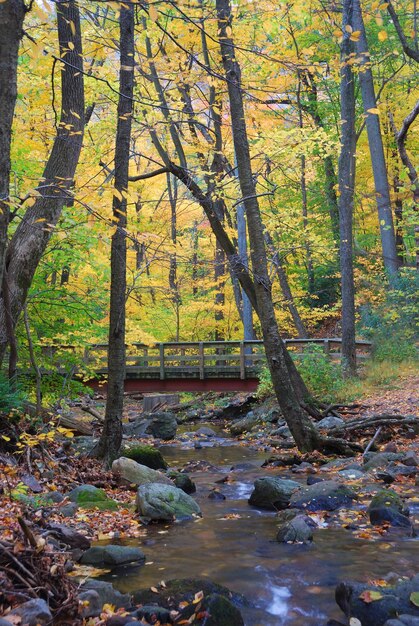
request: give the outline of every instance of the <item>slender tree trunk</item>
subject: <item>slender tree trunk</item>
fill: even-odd
[[[24,307],[28,290],[32,282],[35,271],[50,239],[54,227],[57,223],[64,206],[72,200],[71,192],[74,176],[82,145],[84,126],[84,115],[83,58],[79,11],[77,3],[73,0],[56,2],[59,46],[62,65],[61,74],[61,88],[62,93],[61,116],[53,146],[40,183],[37,189],[38,195],[33,205],[27,209],[12,238],[7,250],[5,268],[9,290],[10,313],[14,327]],[[7,345],[7,332],[4,299],[0,299],[0,363]]]
[[[12,125],[17,94],[17,74],[19,45],[23,32],[22,28],[25,14],[25,6],[23,0],[7,0],[0,4],[0,286],[2,285],[3,273],[7,243],[7,235],[10,210],[8,201],[9,197],[9,185],[11,165],[10,156],[12,129]]]
[[[227,81],[234,146],[237,160],[239,181],[248,223],[251,258],[254,277],[254,286],[258,313],[261,324],[268,365],[279,404],[299,449],[307,451],[316,449],[320,443],[320,437],[305,411],[301,407],[298,398],[298,394],[290,377],[286,359],[286,349],[281,339],[272,302],[271,285],[267,268],[267,261],[262,222],[251,165],[250,153],[246,127],[240,76],[240,68],[235,58],[235,51],[233,41],[229,34],[231,30],[231,9],[229,0],[217,0],[216,3],[221,53]]]
[[[179,286],[177,278],[177,258],[176,251],[170,253],[169,279],[169,286],[171,293],[171,298],[175,312],[176,325],[175,336],[175,341],[179,341],[180,331],[180,308],[181,300],[179,290]],[[172,182],[170,173],[166,173],[167,185],[169,196],[169,200],[171,208],[171,240],[173,245],[176,250],[177,238],[177,213],[176,213],[178,193],[178,181],[176,177],[173,177],[173,182]]]
[[[271,235],[265,230],[265,237],[268,248],[272,256],[272,261],[274,265],[283,296],[285,301],[284,304],[289,311],[298,334],[298,337],[302,338],[306,338],[309,336],[305,326],[300,316],[293,297],[289,284],[287,275],[282,263],[282,262],[279,252],[275,247]]]
[[[112,237],[111,252],[111,276],[110,315],[108,349],[108,387],[104,426],[98,444],[97,455],[109,464],[115,459],[120,449],[122,438],[122,418],[125,372],[126,366],[125,333],[126,281],[126,261],[127,253],[126,236],[127,214],[127,198],[132,117],[133,109],[134,72],[134,5],[121,4],[119,21],[120,25],[120,62],[119,97],[117,115],[117,127],[115,147],[115,193],[113,197],[113,220],[116,228]]]
[[[353,28],[353,9],[352,0],[344,0],[342,23],[343,40],[341,46],[341,75],[340,96],[341,118],[341,149],[339,161],[339,202],[340,224],[340,256],[341,278],[342,314],[342,363],[344,376],[356,376],[355,312],[354,291],[353,256],[353,237],[352,233],[355,174],[356,133],[355,126],[355,100],[354,77],[350,63],[354,49],[349,30]]]
[[[372,166],[374,179],[376,200],[377,205],[384,266],[389,275],[397,273],[399,268],[390,197],[386,163],[384,153],[379,117],[376,112],[377,104],[375,94],[373,76],[371,68],[371,62],[361,8],[359,0],[353,0],[353,29],[361,33],[355,44],[355,49],[358,56],[359,70],[359,78],[363,103]]]
[[[246,221],[244,207],[241,202],[237,207],[237,223],[238,245],[238,249],[240,257],[245,267],[248,267],[247,241],[246,230]],[[243,336],[244,340],[253,340],[255,337],[253,326],[253,311],[251,303],[246,293],[242,290],[241,305],[241,315],[243,326]]]

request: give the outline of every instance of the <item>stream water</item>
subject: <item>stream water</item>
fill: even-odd
[[[419,570],[419,541],[399,535],[387,535],[382,541],[357,540],[349,530],[322,528],[316,530],[313,544],[309,546],[279,544],[275,539],[278,524],[273,512],[257,510],[249,506],[247,501],[256,478],[281,472],[281,478],[288,475],[282,470],[266,470],[260,467],[267,454],[259,450],[232,444],[227,440],[217,439],[215,446],[196,450],[190,445],[162,446],[161,451],[171,466],[180,467],[191,461],[205,460],[217,467],[217,471],[194,471],[188,472],[198,487],[195,496],[201,507],[203,516],[200,520],[177,524],[149,526],[146,538],[130,541],[130,545],[140,545],[146,554],[148,564],[138,569],[126,570],[123,575],[111,574],[106,577],[121,591],[128,592],[155,585],[160,581],[175,578],[206,577],[235,591],[241,593],[252,602],[254,608],[241,608],[247,626],[321,626],[331,617],[343,617],[334,601],[334,587],[341,580],[364,580],[380,578],[392,571],[409,576]],[[222,501],[209,500],[208,495],[215,486],[227,497]],[[215,482],[228,474],[235,482],[220,484]],[[238,464],[240,469],[230,471],[230,467]],[[302,483],[306,477],[300,477]]]

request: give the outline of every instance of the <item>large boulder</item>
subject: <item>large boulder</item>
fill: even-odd
[[[296,492],[301,489],[300,484],[295,481],[273,477],[264,477],[256,480],[254,484],[254,489],[248,501],[250,505],[260,508],[272,510],[279,510],[284,509],[289,505],[292,495]]]
[[[140,464],[133,460],[125,457],[121,457],[112,463],[112,473],[128,483],[140,486],[145,484],[154,483],[173,485],[173,482],[167,476],[160,472]]]
[[[116,510],[118,507],[118,503],[107,496],[107,494],[101,489],[89,484],[85,484],[77,487],[67,494],[68,499],[79,506],[88,509],[97,508],[101,510]]]
[[[302,488],[293,494],[290,499],[290,506],[300,509],[311,511],[325,510],[330,511],[350,505],[351,502],[356,496],[354,492],[346,486],[335,481],[323,481]]]
[[[371,524],[376,525],[384,523],[389,523],[393,526],[404,527],[408,528],[412,530],[412,524],[407,516],[409,512],[405,508],[399,495],[394,491],[390,489],[383,489],[376,494],[372,499],[368,508],[368,512]]]
[[[80,562],[84,565],[90,565],[98,567],[110,567],[112,568],[133,563],[143,563],[145,560],[145,555],[139,548],[131,546],[124,546],[108,544],[104,546],[94,546],[85,551],[81,557]]]
[[[143,465],[155,470],[167,470],[168,465],[160,451],[156,448],[150,445],[132,445],[132,446],[124,448],[123,453],[123,457],[134,460],[141,465]]]
[[[356,583],[340,583],[336,588],[335,594],[336,602],[347,617],[355,617],[361,622],[362,626],[383,626],[389,620],[402,615],[408,615],[419,619],[419,609],[411,600],[412,593],[419,593],[419,574],[409,580],[400,582],[393,587],[377,587],[373,585]]]
[[[141,516],[153,520],[181,520],[188,519],[201,515],[201,511],[198,505],[193,498],[180,489],[172,485],[153,483],[140,486],[137,492],[136,507]]]
[[[145,432],[152,435],[156,438],[164,440],[171,440],[176,436],[177,424],[176,416],[172,413],[168,412],[157,412],[151,415],[151,420],[147,426]]]

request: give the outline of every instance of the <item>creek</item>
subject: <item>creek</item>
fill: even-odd
[[[331,617],[338,619],[343,617],[334,600],[334,587],[342,580],[365,580],[382,578],[391,571],[404,575],[416,574],[418,565],[418,541],[392,533],[377,541],[356,538],[351,531],[340,528],[326,527],[315,530],[314,542],[310,546],[281,544],[275,541],[278,523],[273,512],[254,509],[246,503],[256,478],[268,475],[294,478],[305,484],[306,476],[298,476],[284,470],[260,468],[268,454],[262,450],[243,446],[236,441],[217,438],[195,450],[192,443],[165,445],[160,448],[171,467],[179,468],[192,461],[205,460],[218,468],[205,471],[187,471],[197,486],[195,497],[203,512],[202,520],[171,524],[149,525],[146,538],[127,541],[131,545],[139,545],[147,555],[147,564],[140,568],[109,574],[103,578],[112,582],[123,593],[154,586],[161,581],[176,578],[208,578],[244,595],[252,604],[252,608],[241,608],[246,626],[321,626]],[[208,499],[208,494],[216,487],[227,497],[221,501]],[[232,481],[224,484],[215,483],[228,474]],[[238,464],[238,468],[231,471],[231,467]]]

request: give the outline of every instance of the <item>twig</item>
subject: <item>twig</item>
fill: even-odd
[[[369,443],[366,447],[363,453],[363,456],[365,456],[367,452],[368,452],[375,442],[380,434],[382,429],[382,426],[379,426],[370,442]]]
[[[32,547],[36,549],[38,548],[38,545],[35,537],[26,522],[22,517],[18,516],[17,520],[25,536],[29,542]]]

